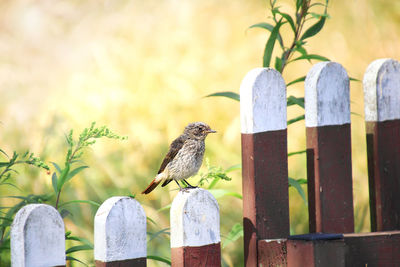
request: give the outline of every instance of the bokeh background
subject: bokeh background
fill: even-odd
[[[171,141],[179,135],[188,122],[205,121],[219,132],[208,137],[206,155],[211,165],[227,168],[240,162],[240,127],[238,102],[224,98],[204,98],[209,94],[220,91],[238,92],[241,80],[250,69],[261,66],[263,50],[269,34],[261,29],[247,29],[250,25],[268,20],[268,1],[252,0],[187,1],[165,0],[83,1],[15,0],[0,2],[0,148],[10,154],[15,150],[21,153],[28,149],[50,162],[63,163],[66,151],[65,134],[72,128],[77,133],[94,121],[101,125],[107,125],[116,132],[129,137],[127,141],[101,140],[85,152],[85,161],[90,167],[72,180],[63,193],[62,200],[85,199],[102,202],[110,196],[135,194],[147,213],[158,225],[149,224],[149,231],[153,233],[169,227],[169,210],[158,211],[169,204],[177,192],[173,183],[146,196],[139,194],[155,175]],[[400,58],[400,2],[385,0],[337,0],[329,2],[330,17],[320,34],[308,40],[307,49],[309,53],[322,55],[342,64],[351,76],[360,80],[369,62],[382,57]],[[352,142],[354,196],[356,231],[369,231],[368,193],[362,85],[358,82],[351,82]],[[34,168],[22,168],[14,180],[23,192],[9,187],[0,188],[0,195],[51,193],[51,176]],[[75,234],[93,240],[93,217],[97,208],[85,204],[68,206],[73,215],[66,218],[67,228]],[[242,201],[226,195],[220,199],[222,241],[235,223],[241,222]],[[306,233],[308,229],[307,207],[296,191],[290,189],[291,232],[295,234]],[[243,266],[243,243],[240,239],[223,248],[224,265],[231,266]],[[305,129],[302,121],[289,126],[289,152],[305,149]],[[149,254],[169,257],[169,235],[161,234],[149,242]],[[289,158],[289,176],[295,178],[306,178],[305,154]],[[287,82],[306,74],[312,64],[299,62],[288,67],[283,74]],[[241,193],[240,170],[229,174],[233,181],[221,181],[217,187]],[[303,83],[288,88],[288,95],[303,96]],[[93,257],[91,251],[72,255],[92,265]],[[279,0],[282,10],[293,13],[293,1]],[[289,107],[288,118],[299,115],[304,111],[295,107]],[[149,266],[165,266],[161,263],[149,261]],[[2,205],[11,204],[9,199],[1,199]],[[201,172],[207,171],[204,165]]]

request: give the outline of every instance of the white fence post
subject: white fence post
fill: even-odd
[[[104,202],[97,211],[94,224],[94,251],[96,266],[120,266],[120,264],[126,264],[123,266],[146,266],[147,249],[146,238],[146,216],[144,211],[140,204],[135,199],[128,197],[111,197]]]
[[[202,266],[213,267],[221,265],[220,232],[220,222],[219,207],[215,198],[206,190],[199,188],[179,192],[173,201],[170,212],[171,228],[171,262],[172,266]]]
[[[368,67],[365,73],[363,82],[364,90],[365,114],[367,142],[368,167],[370,195],[371,227],[373,231],[386,231],[400,229],[400,204],[399,185],[400,161],[400,63],[392,59],[379,59],[372,62]]]
[[[305,79],[305,118],[307,141],[307,165],[310,232],[341,233],[354,232],[352,184],[351,139],[350,110],[349,78],[345,69],[339,64],[335,62],[322,62],[313,66]]]
[[[11,263],[12,267],[61,266],[66,266],[65,243],[65,233],[63,220],[57,210],[51,206],[43,204],[31,204],[20,209],[16,215],[11,228]]]

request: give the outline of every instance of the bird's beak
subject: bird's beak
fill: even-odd
[[[211,129],[206,131],[207,135],[209,133],[216,133],[217,131]]]

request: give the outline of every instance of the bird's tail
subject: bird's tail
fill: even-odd
[[[148,194],[156,188],[161,181],[156,181],[156,179],[154,179],[150,184],[142,193],[143,194]]]
[[[162,173],[158,175],[157,175],[155,179],[153,179],[149,186],[141,193],[143,194],[148,194],[155,189],[158,185],[159,184],[164,180],[164,174]]]

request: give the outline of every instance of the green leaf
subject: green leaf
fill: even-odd
[[[229,244],[235,241],[241,237],[243,236],[243,227],[240,223],[236,223],[231,229],[227,236],[222,245],[222,248],[224,248]]]
[[[306,150],[300,150],[302,151],[297,151],[289,153],[288,152],[288,157],[291,156],[295,155],[300,154],[306,153]]]
[[[275,69],[280,72],[282,72],[282,62],[281,58],[277,57],[275,59]]]
[[[291,61],[292,62],[305,59],[309,60],[313,59],[314,60],[326,61],[330,61],[330,59],[326,58],[326,57],[314,54],[306,54],[308,55],[303,55],[296,58]]]
[[[228,173],[232,171],[238,170],[242,168],[242,165],[240,164],[236,164],[232,166],[231,166],[224,171],[227,173]]]
[[[308,205],[304,190],[303,189],[301,186],[301,185],[298,181],[294,179],[289,177],[288,180],[289,178],[289,186],[291,186],[295,188],[298,192],[304,201],[306,205]]]
[[[61,169],[58,164],[54,163],[56,162],[51,162],[52,164],[58,172],[60,174],[61,173]]]
[[[360,82],[360,80],[352,77],[349,77],[349,80],[352,81]]]
[[[9,158],[7,154],[4,150],[0,149],[0,152],[6,156],[8,158]]]
[[[68,201],[61,204],[58,206],[60,207],[71,204],[76,203],[83,203],[92,205],[98,207],[100,207],[100,204],[94,201],[90,200],[70,200],[72,201]]]
[[[65,253],[68,254],[79,251],[88,250],[92,250],[93,248],[94,247],[88,244],[83,244],[85,245],[79,245],[71,247],[68,249],[67,249]]]
[[[66,240],[69,240],[78,241],[93,247],[93,244],[88,240],[84,238],[75,236],[68,235],[68,237],[66,234]]]
[[[248,29],[255,28],[260,28],[265,29],[271,32],[273,31],[274,27],[274,26],[270,24],[265,22],[260,22],[262,23],[258,23],[253,25],[248,28]],[[283,41],[281,36],[278,32],[277,38],[281,46],[283,47]]]
[[[290,120],[288,120],[287,124],[289,125],[301,120],[304,120],[305,118],[305,116],[304,115],[300,115],[300,116],[294,118]]]
[[[170,235],[170,232],[167,232],[171,229],[169,228],[165,228],[155,233],[149,233],[149,232],[147,233],[151,236],[148,242],[149,242],[155,238],[162,234]]]
[[[288,83],[286,86],[289,87],[289,86],[294,84],[297,83],[305,81],[306,76],[302,76],[302,77],[296,79]]]
[[[55,171],[52,176],[52,185],[55,193],[58,193],[57,187],[58,189],[57,184],[58,180],[57,179],[57,175]]]
[[[326,18],[327,17],[321,17],[317,23],[316,23],[306,30],[300,39],[300,40],[304,40],[313,36],[317,34],[323,28]]]
[[[294,22],[292,18],[289,14],[282,12],[279,11],[278,13],[286,19],[286,20],[290,25],[292,29],[293,33],[296,33],[296,28]]]
[[[282,19],[278,21],[278,22],[274,27],[270,35],[265,47],[263,59],[263,67],[269,67],[270,65],[271,58],[276,40],[279,33],[280,26],[282,25],[281,21]]]
[[[73,178],[73,177],[84,169],[89,168],[88,166],[82,166],[78,167],[73,170],[68,174],[66,179],[65,182],[66,182]]]
[[[205,97],[211,97],[220,96],[225,97],[238,101],[240,101],[240,95],[234,92],[226,91],[224,92],[219,92],[208,95]]]
[[[231,191],[230,191],[223,189],[210,189],[209,191],[216,199],[220,198],[224,196],[231,196],[235,197],[239,199],[242,199],[242,195],[238,193]]]
[[[171,265],[171,261],[167,258],[166,258],[159,256],[151,255],[147,255],[147,259],[149,259],[162,262],[165,263],[169,265]]]
[[[289,96],[287,99],[287,106],[297,105],[303,108],[304,108],[304,97],[300,97],[300,98],[293,96]]]
[[[171,204],[169,204],[157,210],[157,212],[159,212],[170,209],[171,208]]]

